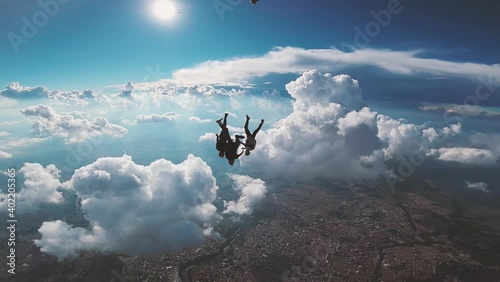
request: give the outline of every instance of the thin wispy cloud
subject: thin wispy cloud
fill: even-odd
[[[225,60],[210,60],[189,68],[185,68],[174,71],[171,78],[163,81],[181,85],[200,84],[210,84],[233,85],[247,84],[252,79],[274,74],[298,74],[311,69],[316,69],[322,71],[339,71],[347,67],[360,66],[374,66],[394,74],[407,75],[440,76],[462,78],[476,80],[482,77],[489,82],[500,85],[500,66],[496,64],[492,65],[468,62],[456,62],[430,58],[419,57],[425,50],[398,51],[375,49],[360,49],[353,52],[344,52],[337,49],[307,49],[295,47],[277,47],[262,56],[246,57],[238,57]]]

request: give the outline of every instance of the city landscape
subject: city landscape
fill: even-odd
[[[327,186],[318,186],[298,184],[279,185],[269,194],[253,215],[221,226],[222,239],[218,240],[208,240],[200,247],[185,250],[177,255],[166,254],[151,258],[126,256],[117,254],[83,253],[76,258],[66,259],[58,264],[55,258],[41,253],[32,241],[39,236],[35,233],[22,234],[18,252],[20,269],[17,278],[9,281],[78,281],[500,281],[500,230],[497,225],[486,225],[481,220],[487,219],[491,222],[500,222],[500,209],[481,207],[484,211],[473,214],[472,209],[464,210],[440,188],[433,187],[432,183],[406,183],[408,188],[393,193],[381,183],[360,182],[353,184],[333,183]],[[75,214],[69,221],[77,224],[79,215]]]

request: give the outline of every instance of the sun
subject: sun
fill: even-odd
[[[165,0],[159,0],[154,3],[153,7],[153,11],[156,17],[163,20],[169,20],[173,18],[177,13],[177,9],[176,8],[171,1]]]

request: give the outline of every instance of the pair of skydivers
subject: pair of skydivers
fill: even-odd
[[[216,148],[219,152],[219,155],[222,159],[225,155],[230,165],[233,165],[235,160],[239,158],[243,153],[248,156],[252,150],[254,150],[256,145],[256,141],[255,137],[260,130],[264,122],[262,118],[258,127],[253,133],[248,130],[248,125],[250,118],[247,114],[244,128],[246,135],[246,140],[244,144],[239,140],[245,138],[244,136],[240,135],[235,135],[235,141],[233,141],[229,134],[227,127],[227,118],[228,114],[226,113],[223,119],[216,120],[221,129],[220,134],[217,134],[216,144]],[[245,147],[245,150],[238,154],[238,150],[241,144]]]

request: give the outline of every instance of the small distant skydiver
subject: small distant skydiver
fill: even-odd
[[[260,130],[264,122],[264,119],[261,119],[261,121],[259,125],[256,130],[252,133],[248,130],[248,125],[250,118],[247,114],[246,116],[246,120],[244,128],[245,129],[246,137],[246,141],[244,145],[246,149],[245,154],[247,157],[250,153],[250,151],[254,150],[256,145],[256,136],[257,134]]]
[[[239,158],[243,153],[243,151],[239,154],[237,153],[238,149],[242,143],[241,143],[240,139],[244,139],[244,136],[240,135],[235,135],[236,139],[236,141],[233,141],[229,134],[229,132],[226,125],[227,114],[225,114],[225,117],[224,122],[226,123],[222,123],[220,119],[216,121],[221,128],[221,133],[220,135],[222,136],[227,140],[225,153],[226,159],[228,159],[229,165],[233,165],[235,160]],[[219,153],[219,156],[221,156],[221,153]]]
[[[253,6],[254,5],[260,0],[250,0],[250,2]]]

